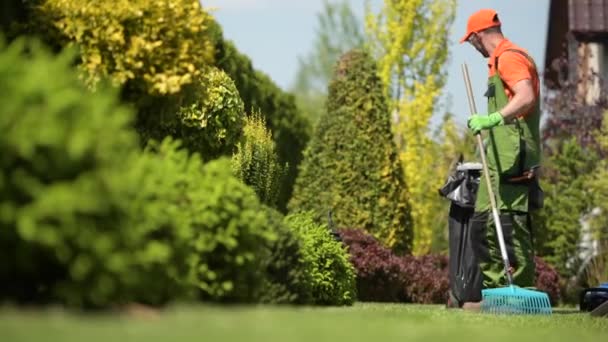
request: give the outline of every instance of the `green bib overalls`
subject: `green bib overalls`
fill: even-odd
[[[529,213],[531,181],[527,176],[540,165],[540,136],[539,131],[540,105],[538,100],[535,109],[523,118],[517,118],[489,130],[489,135],[486,150],[490,178],[501,215],[501,221],[509,258],[511,265],[514,269],[513,278],[515,284],[524,287],[534,287],[535,269]],[[477,196],[474,216],[471,223],[474,242],[478,248],[478,256],[483,278],[483,288],[506,286],[502,260],[492,217],[486,182],[481,180]],[[489,113],[501,110],[509,101],[504,84],[498,72],[498,55],[494,63],[496,73],[489,78],[487,96]],[[519,50],[509,49],[504,52],[521,53],[531,60],[528,55]]]

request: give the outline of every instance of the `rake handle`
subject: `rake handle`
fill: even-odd
[[[487,188],[490,201],[498,239],[505,272],[509,286],[513,285],[510,263],[509,261],[504,238],[500,216],[494,193],[487,163],[486,154],[480,132],[476,133],[476,139],[482,162],[484,178],[486,179]],[[463,62],[462,66],[462,70],[465,83],[470,111],[472,115],[477,113],[477,111],[473,95],[472,88],[467,65]]]

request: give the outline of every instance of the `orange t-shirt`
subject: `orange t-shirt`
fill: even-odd
[[[537,101],[540,95],[540,84],[538,75],[535,66],[530,60],[520,53],[512,51],[504,51],[508,49],[515,49],[520,50],[529,55],[527,51],[514,44],[505,38],[498,45],[491,56],[488,61],[489,73],[490,78],[495,74],[495,57],[499,55],[498,70],[504,84],[506,93],[510,100],[514,95],[512,90],[516,83],[522,80],[527,79],[531,81],[536,95]]]

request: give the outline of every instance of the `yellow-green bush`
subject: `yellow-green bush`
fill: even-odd
[[[275,145],[270,132],[266,126],[265,119],[257,112],[246,118],[244,127],[242,140],[237,144],[235,153],[232,158],[232,166],[234,174],[245,183],[253,188],[260,199],[265,204],[271,206],[276,206],[280,186],[283,179],[285,167],[279,163]]]
[[[251,189],[243,184],[231,174],[230,163],[226,157],[204,164],[198,155],[189,155],[188,151],[180,148],[180,142],[167,138],[160,144],[152,143],[134,168],[141,179],[138,192],[132,201],[131,221],[128,225],[133,230],[146,232],[152,248],[156,250],[156,263],[150,263],[146,268],[158,272],[157,281],[165,279],[175,279],[175,286],[189,289],[184,294],[189,296],[193,294],[204,300],[250,302],[257,301],[266,276],[264,272],[260,272],[270,253],[269,247],[276,239],[275,227],[270,223],[268,215]],[[155,288],[159,283],[148,285]]]
[[[182,136],[188,146],[195,147],[195,151],[201,151],[208,158],[223,154],[231,154],[235,144],[240,137],[245,114],[242,101],[232,79],[224,72],[216,68],[210,68],[197,79],[192,98],[193,102],[180,108],[177,114],[182,124],[187,127],[192,134]]]
[[[352,305],[357,298],[355,270],[349,259],[349,255],[345,246],[333,238],[327,225],[315,223],[313,212],[299,212],[290,214],[284,218],[284,222],[290,227],[301,243],[301,251],[304,271],[312,283],[312,290],[311,295],[312,303],[322,305]]]
[[[144,145],[149,139],[163,140],[167,135],[182,140],[187,148],[193,152],[198,152],[208,160],[224,154],[229,156],[241,129],[242,102],[232,81],[224,74],[213,68],[215,52],[215,42],[210,31],[213,20],[197,0],[154,1],[144,0],[121,0],[112,2],[93,0],[34,0],[27,5],[27,19],[23,32],[36,33],[57,49],[72,45],[78,47],[80,53],[77,64],[87,85],[93,90],[101,79],[111,79],[115,85],[121,86],[121,99],[134,105],[137,110],[136,127]],[[193,120],[200,119],[198,126]]]
[[[198,0],[121,0],[111,1],[89,0],[34,0],[32,7],[34,12],[32,24],[39,25],[42,30],[49,29],[56,31],[58,38],[66,43],[78,45],[81,52],[81,66],[88,84],[93,86],[102,78],[109,77],[118,84],[122,85],[133,79],[149,94],[170,94],[179,92],[183,85],[192,83],[213,60],[213,46],[206,31],[211,18],[202,8]]]

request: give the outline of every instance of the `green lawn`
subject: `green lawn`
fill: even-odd
[[[503,341],[518,342],[529,341],[542,342],[565,341],[608,341],[608,318],[595,318],[569,310],[562,310],[549,317],[514,316],[510,317],[497,317],[445,309],[441,306],[428,306],[385,304],[361,304],[350,307],[313,308],[303,307],[244,307],[234,308],[203,306],[181,306],[164,310],[156,318],[119,314],[77,314],[55,309],[33,310],[0,309],[0,342],[34,341],[82,341],[86,342],[107,341],[285,341],[403,341],[479,341],[490,342]]]

